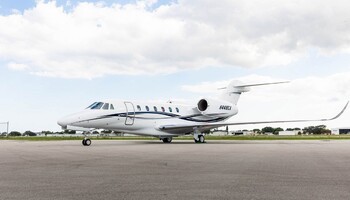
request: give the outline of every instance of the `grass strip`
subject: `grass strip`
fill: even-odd
[[[345,140],[350,139],[350,135],[322,135],[290,136],[268,136],[264,135],[250,136],[213,136],[207,135],[205,140]],[[12,140],[35,141],[50,141],[71,140],[81,140],[85,137],[79,136],[68,136],[70,137],[57,136],[37,137],[20,136],[16,137],[0,137],[0,140]],[[159,140],[158,138],[150,137],[137,136],[137,137],[132,136],[124,137],[112,137],[96,136],[92,136],[88,138],[95,140]],[[174,137],[173,140],[193,140],[192,136],[181,136],[179,137]]]

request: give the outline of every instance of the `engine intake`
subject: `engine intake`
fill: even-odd
[[[238,111],[236,106],[226,101],[215,99],[205,98],[198,100],[197,107],[198,111],[202,113],[204,115],[223,115],[221,116],[232,115],[237,114]]]
[[[198,110],[202,112],[206,110],[207,110],[208,106],[208,104],[207,100],[203,99],[202,99],[198,102],[197,107],[198,105]]]

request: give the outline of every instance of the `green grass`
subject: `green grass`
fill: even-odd
[[[206,136],[206,140],[343,140],[350,139],[350,135],[325,135],[293,136],[271,136],[259,135],[257,136]],[[81,140],[84,138],[79,136],[63,137],[23,137],[0,137],[0,140],[12,140],[35,141],[49,141],[70,140]],[[110,137],[92,136],[91,139],[96,140],[159,140],[158,138],[150,137],[141,137],[143,136],[135,137]],[[174,138],[174,140],[193,140],[192,136],[183,136]]]

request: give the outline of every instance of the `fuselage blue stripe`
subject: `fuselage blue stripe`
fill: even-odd
[[[115,117],[128,117],[138,119],[152,120],[159,119],[163,119],[178,118],[182,120],[196,122],[218,122],[226,119],[229,117],[219,117],[211,119],[194,119],[194,117],[202,116],[199,114],[187,116],[183,116],[170,113],[160,112],[129,112],[127,113],[117,113],[108,115],[104,115],[99,117],[80,121],[81,124],[81,122],[90,121],[103,119]],[[168,118],[148,118],[142,117],[144,118],[138,117],[135,116],[138,115],[146,115],[144,114],[148,114],[161,115],[168,116]]]

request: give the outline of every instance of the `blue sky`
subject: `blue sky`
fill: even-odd
[[[2,0],[0,4],[0,13],[3,14],[11,14],[14,9],[22,12],[27,9],[29,9],[35,6],[36,4],[36,0],[27,0],[23,1],[19,0]],[[104,4],[109,5],[116,3],[124,5],[125,4],[131,3],[135,3],[137,1],[135,0],[105,0],[101,1],[91,0],[70,0],[70,5],[73,6],[80,2],[90,2],[94,3],[95,2],[104,2]],[[175,1],[169,0],[160,0],[155,4],[154,4],[153,8],[155,8],[159,6],[164,4],[168,4]],[[67,0],[56,0],[57,5],[67,7]]]
[[[65,53],[61,56],[66,60],[55,60],[58,50],[45,49],[37,48],[29,49],[26,53],[41,51],[47,52],[36,58],[30,58],[18,53],[26,42],[17,45],[18,38],[25,38],[20,33],[24,30],[14,28],[14,33],[20,36],[12,38],[4,31],[0,31],[0,46],[2,37],[15,43],[10,53],[0,49],[0,90],[2,94],[0,109],[0,121],[10,121],[12,130],[17,130],[21,131],[30,130],[36,131],[51,130],[55,131],[60,129],[56,123],[57,119],[67,114],[83,109],[91,103],[100,99],[139,99],[143,100],[194,99],[199,98],[202,94],[182,89],[184,85],[196,85],[206,82],[213,82],[224,81],[253,75],[272,79],[295,80],[307,80],[311,77],[315,77],[320,83],[324,79],[331,80],[330,76],[337,74],[348,74],[350,70],[350,57],[346,47],[350,45],[345,41],[341,47],[327,46],[301,38],[297,42],[308,43],[302,49],[296,48],[286,50],[277,42],[275,36],[265,35],[275,42],[266,46],[259,35],[255,38],[258,42],[250,43],[252,32],[238,34],[242,41],[250,39],[246,44],[249,49],[252,45],[267,51],[254,54],[243,51],[232,58],[228,55],[214,61],[204,62],[210,55],[200,47],[189,52],[190,57],[180,53],[184,46],[176,47],[170,46],[167,50],[176,52],[171,57],[159,56],[162,50],[154,49],[155,53],[149,54],[148,50],[138,52],[138,48],[144,48],[136,45],[136,50],[130,50],[130,55],[137,51],[137,56],[131,56],[129,61],[121,62],[118,54],[111,64],[102,51],[101,55],[93,58],[101,62],[89,65],[83,60],[79,60],[76,55],[71,57]],[[199,14],[195,17],[184,14],[180,16],[176,16],[179,11],[175,12],[156,10],[163,5],[168,5],[170,1],[159,1],[152,4],[152,11],[147,8],[139,13],[147,13],[146,17],[150,17],[147,21],[155,32],[151,32],[145,44],[142,36],[134,36],[130,42],[139,37],[140,44],[144,44],[148,47],[149,39],[155,47],[164,34],[173,34],[157,29],[163,22],[158,19],[159,15],[171,17],[171,21],[167,22],[165,27],[180,18],[180,24],[184,21],[195,27],[200,24],[207,26],[219,26],[222,22],[216,24],[216,16],[214,12],[212,19],[196,19],[201,17],[200,12],[201,7],[193,3],[186,3],[180,2],[175,9],[180,9],[187,6]],[[0,4],[0,14],[3,18],[0,25],[4,26],[15,9],[21,12],[37,7],[36,1],[2,0]],[[110,4],[134,5],[136,1],[105,1],[105,8],[110,8]],[[349,96],[344,90],[339,90],[337,95],[340,99],[336,106],[343,104]],[[102,27],[109,27],[108,31],[115,31],[109,26],[110,22],[101,16],[98,20]],[[197,37],[188,43],[197,44],[196,38],[201,39],[203,34],[194,30],[188,35]],[[33,19],[29,16],[23,16],[19,14],[28,24],[35,23],[38,18]],[[71,1],[71,6],[65,11],[72,14],[71,8],[75,8],[78,1]],[[270,59],[269,51],[274,56],[276,51],[282,53],[275,56],[287,59]],[[247,113],[251,111],[248,104],[242,104],[243,111]],[[120,45],[125,49],[132,48],[127,44],[121,44],[125,39],[113,46]],[[29,37],[28,46],[40,32],[33,32],[33,38]],[[74,64],[63,69],[66,61],[71,59]],[[342,123],[331,124],[331,126],[348,126],[343,119]],[[11,63],[20,64],[26,66],[22,68],[11,67]],[[56,5],[66,5],[67,1],[59,0]],[[84,19],[72,18],[68,19],[82,23]],[[203,49],[209,41],[205,36],[203,40]],[[47,43],[53,46],[59,44],[48,39]],[[62,62],[61,66],[52,64],[52,60]],[[236,119],[250,121],[247,115]],[[83,49],[77,49],[78,55],[89,50]],[[232,51],[234,55],[242,46],[232,46],[237,49]],[[86,46],[95,54],[97,48]],[[174,36],[178,40],[186,31]],[[265,115],[256,115],[253,119],[258,120]],[[144,56],[146,60],[138,61],[139,56]],[[86,72],[86,76],[79,77],[80,72]],[[339,87],[341,83],[333,85],[330,89]],[[173,36],[169,37],[166,44],[170,44]],[[144,65],[151,73],[143,72]],[[182,58],[190,60],[182,66],[183,62]],[[143,25],[142,21],[139,25],[132,24],[137,28]],[[249,103],[259,104],[258,99],[256,102],[249,100]],[[97,2],[92,0],[86,0],[78,2]],[[44,9],[56,9],[55,5]],[[40,40],[48,35],[39,35]],[[101,9],[92,5],[90,9]],[[33,30],[33,26],[29,25],[29,32]],[[155,36],[153,41],[153,35],[159,32],[163,33]],[[72,72],[73,68],[77,70],[76,74]],[[100,74],[95,71],[107,71]],[[279,113],[270,115],[278,117]],[[130,36],[134,33],[126,31]],[[41,71],[49,75],[41,75]],[[310,88],[311,93],[316,88]],[[67,52],[72,51],[68,46]],[[272,99],[268,104],[273,105]],[[183,42],[188,39],[179,39]],[[42,10],[37,9],[38,14]],[[135,13],[129,16],[135,17]],[[118,30],[124,30],[121,26]],[[308,103],[314,100],[310,98]],[[257,54],[260,56],[251,57]],[[117,36],[112,36],[117,40]],[[136,18],[134,22],[140,19]]]

